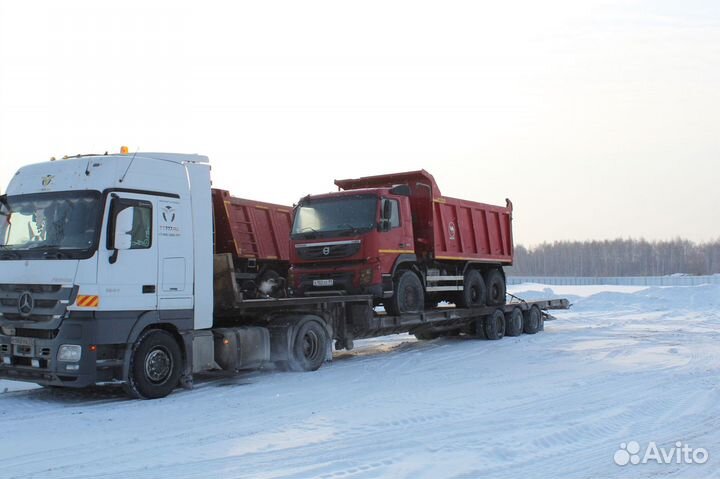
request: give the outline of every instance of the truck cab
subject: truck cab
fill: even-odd
[[[404,188],[367,188],[343,192],[305,197],[297,204],[291,237],[291,262],[294,266],[290,280],[294,293],[302,295],[349,294],[371,294],[378,299],[392,292],[392,285],[388,283],[389,276],[382,274],[392,270],[399,258],[409,261],[415,261],[415,249],[410,205]]]
[[[212,349],[212,336],[190,335],[186,332],[212,327],[213,316],[212,291],[213,277],[211,261],[195,259],[212,257],[212,215],[208,158],[203,156],[159,153],[83,155],[25,166],[16,172],[1,200],[0,242],[0,376],[28,380],[48,385],[82,386],[99,383],[127,382],[131,367],[145,367],[150,374],[143,379],[155,383],[135,385],[146,396],[152,396],[166,384],[176,385],[182,371],[169,363],[192,348],[194,341]],[[156,333],[145,346],[152,349],[146,365],[131,365],[132,345],[145,336],[151,326]]]

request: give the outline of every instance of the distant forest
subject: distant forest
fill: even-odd
[[[505,269],[509,275],[530,276],[654,276],[681,273],[696,275],[704,275],[720,273],[720,240],[708,243],[695,243],[687,240],[677,239],[669,241],[653,241],[626,239],[604,241],[565,241],[528,248],[521,245],[515,245],[515,263],[513,267]]]

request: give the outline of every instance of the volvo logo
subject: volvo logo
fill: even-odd
[[[330,248],[329,246],[325,246],[324,248],[323,246],[322,253],[325,257],[326,256],[330,254]]]
[[[34,300],[29,292],[23,292],[19,298],[18,303],[18,310],[21,316],[25,317],[29,316],[32,311],[34,307]]]

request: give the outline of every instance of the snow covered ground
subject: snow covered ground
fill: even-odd
[[[179,390],[163,400],[130,401],[114,390],[73,391],[44,389],[21,383],[0,380],[0,478],[45,478],[68,477],[107,478],[313,477],[332,478],[389,477],[577,477],[720,477],[720,285],[664,288],[524,285],[513,286],[512,292],[525,298],[570,297],[573,309],[558,313],[541,334],[491,341],[452,337],[423,342],[405,335],[363,341],[354,352],[336,353],[335,360],[314,373],[258,372],[231,377],[207,377],[192,391]],[[623,458],[632,440],[641,446],[640,457],[651,441],[668,451],[677,444],[706,449],[710,458],[703,464],[656,463],[617,466],[613,457]]]

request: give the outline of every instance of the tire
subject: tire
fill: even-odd
[[[298,328],[293,339],[288,364],[289,369],[293,371],[314,371],[320,368],[326,358],[328,342],[329,338],[326,330],[321,324],[316,321],[307,321]]]
[[[489,316],[485,317],[485,325],[484,329],[486,337],[490,340],[498,340],[504,338],[505,326],[505,317],[504,313],[501,309],[497,309]]]
[[[424,311],[424,289],[417,275],[410,271],[406,271],[401,274],[396,282],[393,296],[384,303],[387,314],[396,316],[407,313],[418,313]]]
[[[135,398],[152,399],[165,397],[177,387],[182,368],[182,356],[180,347],[174,337],[168,332],[161,330],[149,330],[141,335],[131,356],[129,368],[128,381],[125,385],[125,391]]]
[[[520,336],[523,332],[524,325],[523,312],[519,307],[515,307],[506,317],[505,335],[511,337]]]
[[[524,324],[523,329],[524,333],[529,334],[536,334],[539,330],[542,319],[542,314],[539,308],[534,304],[529,310],[524,312]]]
[[[463,282],[463,290],[459,295],[459,307],[468,308],[484,306],[486,304],[487,288],[482,276],[478,270],[474,269],[469,269],[465,274]]]
[[[503,305],[506,301],[506,286],[505,279],[500,269],[492,269],[487,274],[487,279],[486,283],[487,287],[487,305]]]

